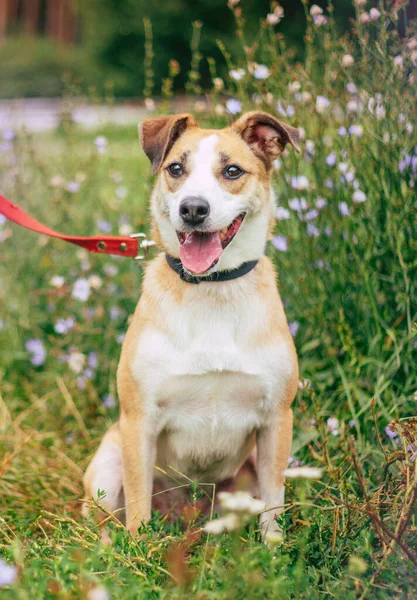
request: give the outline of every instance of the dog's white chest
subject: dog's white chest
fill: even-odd
[[[253,342],[262,313],[262,303],[234,304],[229,310],[211,309],[210,302],[191,303],[177,311],[171,309],[168,331],[150,326],[143,331],[138,341],[133,371],[143,393],[145,409],[156,433],[162,439],[158,452],[164,454],[160,459],[191,477],[207,474],[218,480],[231,475],[238,466],[242,449],[252,433],[266,423],[271,412],[280,399],[279,388],[285,389],[285,382],[292,367],[286,344],[281,342],[260,347]],[[212,473],[212,464],[219,464],[218,472]]]

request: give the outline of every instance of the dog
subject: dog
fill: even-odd
[[[142,285],[142,294],[124,340],[116,378],[121,416],[105,435],[84,476],[85,498],[97,498],[98,490],[106,492],[101,505],[120,518],[123,510],[126,527],[134,535],[150,519],[153,485],[171,470],[179,480],[217,483],[232,477],[255,449],[259,496],[268,508],[260,516],[261,535],[280,532],[276,519],[284,505],[284,474],[291,449],[293,422],[291,406],[298,387],[298,360],[278,290],[276,272],[264,249],[274,227],[275,201],[271,185],[272,164],[289,143],[299,153],[299,131],[264,112],[247,112],[231,125],[221,130],[201,129],[191,114],[144,119],[139,128],[140,143],[157,177],[151,198],[153,238],[163,251],[148,264]]]

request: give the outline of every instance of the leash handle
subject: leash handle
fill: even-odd
[[[91,252],[132,257],[141,259],[146,257],[140,253],[138,248],[146,250],[154,242],[147,240],[144,234],[139,235],[144,238],[140,243],[136,237],[106,236],[83,237],[67,235],[57,232],[44,225],[32,217],[18,206],[0,194],[0,214],[4,215],[9,220],[25,228],[47,236],[57,238],[86,249],[87,251]]]

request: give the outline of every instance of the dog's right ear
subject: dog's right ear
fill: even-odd
[[[181,114],[172,116],[152,118],[147,119],[141,122],[139,126],[139,136],[140,142],[144,151],[150,160],[152,165],[152,173],[154,174],[158,171],[171,148],[178,139],[188,128],[197,126],[197,123],[192,115],[188,114]]]

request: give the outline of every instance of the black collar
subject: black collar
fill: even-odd
[[[249,261],[242,264],[237,268],[227,271],[215,272],[205,277],[196,277],[191,275],[186,272],[180,260],[166,254],[166,259],[168,264],[179,276],[182,280],[188,283],[197,284],[204,282],[222,282],[236,279],[248,273],[255,268],[259,261],[257,260]]]

